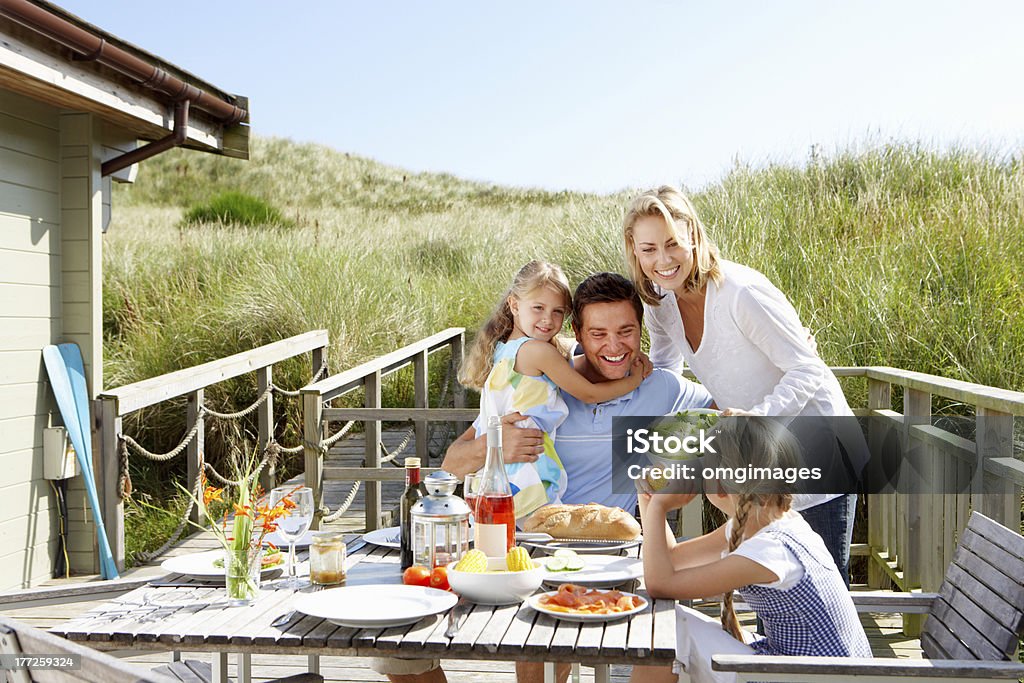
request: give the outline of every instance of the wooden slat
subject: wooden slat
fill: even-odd
[[[463,621],[460,628],[450,642],[449,647],[450,656],[456,656],[456,653],[464,653],[473,649],[479,634],[487,625],[493,616],[495,607],[486,605],[475,605]]]
[[[982,627],[987,624],[973,624],[966,619],[949,605],[945,600],[939,600],[930,614],[925,627],[928,632],[934,634],[938,628],[945,628],[971,652],[971,658],[983,660],[998,660],[1004,658],[1004,653],[997,647],[991,643],[978,627]]]
[[[120,415],[125,415],[139,409],[251,372],[326,345],[328,341],[327,330],[316,330],[210,362],[159,376],[103,392],[99,398],[117,398]]]
[[[870,378],[894,383],[916,390],[934,394],[959,401],[969,405],[975,405],[1013,414],[1024,414],[1024,393],[1002,389],[921,373],[886,367],[870,367],[865,369],[866,376]]]
[[[404,481],[405,474],[403,469],[386,465],[387,469],[366,467],[339,467],[329,466],[323,468],[323,475],[325,479],[335,481],[361,481],[372,482],[395,481]],[[421,468],[422,476],[442,470],[441,468]]]
[[[581,623],[563,620],[559,620],[556,626],[549,648],[549,652],[553,655],[560,656],[571,655],[574,651],[579,635]]]
[[[675,601],[660,599],[654,602],[654,628],[652,650],[653,656],[670,659],[674,656],[676,645],[676,621]]]
[[[1024,579],[1024,558],[1016,553],[1024,548],[1024,538],[1014,534],[1001,535],[996,540],[999,545],[977,533],[974,528],[970,527],[961,535],[960,544],[1010,578],[1016,578],[1019,582]],[[1014,548],[1019,543],[1022,548]]]
[[[495,608],[490,620],[477,637],[475,647],[490,653],[496,653],[500,642],[522,605],[507,605]]]
[[[531,630],[526,637],[523,649],[524,658],[535,660],[542,660],[543,655],[547,653],[559,622],[554,617],[539,612]]]
[[[523,654],[526,640],[532,629],[534,621],[539,618],[540,613],[524,605],[520,608],[500,642],[497,650],[499,654],[516,656]]]
[[[959,592],[963,594],[976,604],[980,606],[999,623],[1014,630],[1013,625],[1019,618],[1019,607],[1006,601],[1002,596],[981,582],[954,563],[947,569],[947,580],[940,590],[940,595],[948,601],[953,600],[954,593]]]
[[[629,623],[626,619],[607,622],[601,647],[601,655],[609,657],[623,657],[627,652],[626,644],[628,635]]]
[[[961,567],[965,572],[985,585],[1010,605],[1024,605],[1024,585],[1004,575],[989,564],[963,547],[959,547],[954,557],[955,566]]]
[[[968,525],[970,529],[979,535],[998,545],[1018,557],[1024,558],[1024,537],[987,517],[982,514],[975,512],[971,517]]]
[[[631,618],[627,640],[627,649],[631,655],[642,657],[649,656],[653,647],[654,629],[654,606],[653,601],[649,601],[647,608],[637,615]],[[673,622],[674,620],[674,609],[673,611]]]

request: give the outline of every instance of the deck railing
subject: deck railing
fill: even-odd
[[[305,456],[305,482],[314,490],[314,507],[317,512],[312,528],[318,528],[324,516],[323,485],[325,478],[365,483],[365,520],[367,530],[380,528],[382,519],[381,481],[404,477],[402,470],[391,466],[382,469],[382,422],[393,419],[405,419],[414,421],[415,452],[426,465],[428,452],[428,423],[432,421],[455,421],[459,426],[463,421],[472,419],[476,411],[465,411],[465,391],[452,375],[462,363],[464,352],[464,328],[450,328],[365,363],[302,388],[303,423]],[[362,467],[324,467],[324,461],[328,443],[333,438],[326,433],[329,422],[360,420],[364,424],[365,456]],[[429,409],[428,362],[430,354],[446,348],[450,349],[449,364],[449,380],[455,385],[452,391],[454,409]],[[382,409],[382,381],[384,377],[412,364],[414,371],[414,408]],[[332,408],[326,406],[330,401],[360,388],[364,390],[364,407],[357,409]]]
[[[204,448],[204,392],[207,387],[252,372],[256,373],[258,393],[263,399],[256,409],[260,452],[268,446],[273,438],[273,365],[294,357],[311,352],[314,378],[322,368],[326,373],[327,330],[316,330],[224,358],[105,391],[97,397],[95,414],[99,417],[102,510],[112,552],[119,569],[123,569],[125,555],[124,534],[124,506],[120,493],[123,464],[120,454],[120,445],[124,436],[122,425],[124,417],[137,411],[180,396],[187,396],[187,431],[193,434],[185,450],[187,460],[188,482],[192,485],[199,476]],[[192,509],[192,521],[198,521],[198,510]]]

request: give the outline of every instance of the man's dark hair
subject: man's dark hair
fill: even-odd
[[[631,303],[636,313],[638,322],[642,324],[643,318],[643,305],[634,284],[628,279],[619,274],[608,272],[603,272],[592,275],[581,282],[573,294],[571,325],[574,330],[578,331],[582,329],[583,311],[587,305],[597,303],[613,303],[623,301]]]

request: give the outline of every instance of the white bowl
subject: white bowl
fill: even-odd
[[[459,571],[454,568],[456,563],[447,566],[447,575],[450,586],[454,592],[476,603],[486,605],[507,605],[521,602],[536,591],[541,585],[546,573],[546,567],[533,560],[534,569],[512,572],[508,571],[484,573]]]

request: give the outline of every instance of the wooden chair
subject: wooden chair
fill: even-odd
[[[753,655],[713,655],[712,668],[717,671],[738,673],[738,681],[776,680],[797,681],[823,681],[829,679],[868,681],[892,681],[899,677],[911,678],[917,683],[928,681],[942,682],[1024,678],[1024,664],[1012,660],[1024,631],[1024,537],[978,513],[973,511],[938,593],[890,593],[852,594],[859,611],[892,612],[926,614],[920,645],[925,659],[815,657],[784,657]]]
[[[45,655],[50,656],[75,655],[80,657],[81,665],[79,669],[25,669],[4,671],[8,683],[55,682],[59,683],[79,681],[114,683],[177,683],[171,679],[142,667],[124,662],[112,656],[25,625],[0,615],[0,653],[20,656]]]

